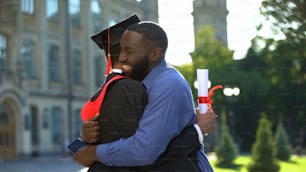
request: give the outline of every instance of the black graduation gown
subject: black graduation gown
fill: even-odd
[[[105,143],[117,140],[121,138],[126,138],[133,135],[138,127],[139,120],[142,116],[145,107],[148,101],[146,91],[144,87],[140,82],[130,79],[125,78],[113,82],[109,86],[105,96],[103,104],[101,107],[99,120],[102,134],[99,143]],[[107,166],[99,162],[94,163],[88,170],[90,172],[140,172],[157,171],[162,172],[171,171],[183,171],[194,172],[198,171],[196,159],[196,152],[199,148],[199,144],[196,131],[193,127],[187,127],[181,135],[172,140],[166,151],[160,156],[156,162],[152,165],[140,167],[113,167]]]

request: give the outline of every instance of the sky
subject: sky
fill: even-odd
[[[166,56],[166,60],[170,63],[174,65],[180,65],[186,63],[191,63],[191,59],[189,53],[194,50],[194,38],[193,19],[191,12],[193,11],[192,0],[159,0],[159,23],[165,30],[168,36],[168,48]],[[263,20],[259,13],[259,7],[262,0],[226,0],[229,13],[227,17],[228,42],[228,46],[230,49],[235,51],[234,55],[234,59],[241,59],[245,54],[247,50],[251,44],[251,39],[255,37],[256,33],[256,26],[259,22]],[[182,39],[182,34],[184,36]]]

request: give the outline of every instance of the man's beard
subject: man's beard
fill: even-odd
[[[142,81],[145,77],[149,71],[149,66],[148,57],[146,56],[144,56],[141,60],[136,63],[135,66],[132,67],[132,71],[131,78],[135,80]]]

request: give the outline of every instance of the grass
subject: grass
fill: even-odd
[[[286,162],[287,161],[279,161],[280,163],[281,169],[280,167],[280,172],[292,172],[290,171],[297,172],[304,171],[306,168],[306,157],[304,156],[300,157],[293,155],[292,154],[290,161]],[[247,172],[246,166],[248,165],[251,160],[250,156],[239,156],[235,161],[234,165],[231,167],[224,168],[216,167],[215,164],[216,160],[213,158],[210,160],[213,166],[215,172]]]

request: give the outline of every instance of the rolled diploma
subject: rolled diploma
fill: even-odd
[[[199,101],[199,97],[207,97],[208,95],[208,69],[197,69],[197,73],[198,89],[198,104],[199,112],[202,114],[207,112],[208,108],[208,104],[206,103],[200,103]]]

